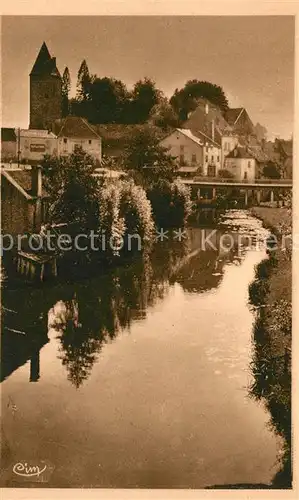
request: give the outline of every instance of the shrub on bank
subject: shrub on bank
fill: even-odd
[[[132,181],[119,181],[113,184],[109,183],[105,183],[99,191],[99,224],[98,233],[105,235],[106,245],[106,251],[114,256],[119,255],[122,250],[128,248],[124,243],[128,235],[137,235],[141,238],[142,248],[149,243],[154,230],[154,225],[150,203],[143,188],[137,185]],[[111,249],[110,241],[112,241],[113,248]]]
[[[183,227],[192,211],[192,207],[190,191],[179,179],[172,182],[165,180],[157,180],[148,190],[148,196],[152,206],[154,221],[158,227],[166,228]]]

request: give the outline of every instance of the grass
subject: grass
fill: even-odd
[[[276,432],[284,438],[284,452],[281,462],[281,468],[273,482],[274,487],[282,488],[291,486],[291,355],[292,333],[292,267],[291,252],[283,250],[278,244],[278,248],[271,252],[269,259],[261,262],[256,269],[256,278],[249,288],[250,302],[258,308],[254,333],[254,356],[252,364],[252,370],[254,377],[254,382],[251,389],[254,397],[264,400],[271,416],[271,423]],[[256,207],[251,210],[252,214],[262,220],[265,227],[269,228],[276,235],[279,240],[291,231],[292,220],[290,210],[283,208]]]

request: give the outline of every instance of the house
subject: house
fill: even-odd
[[[97,132],[94,127],[89,124],[83,117],[68,116],[65,118],[60,120],[56,120],[53,125],[53,130],[57,138],[57,152],[58,156],[66,156],[72,154],[77,146],[81,146],[84,150],[87,153],[100,163],[102,158],[102,141],[101,137]]]
[[[33,167],[26,169],[11,169],[7,170],[1,167],[1,222],[3,234],[11,234],[12,236],[21,235],[27,232],[39,232],[42,221],[46,219],[47,203],[47,193],[43,190],[42,183],[41,167]]]
[[[1,159],[3,162],[7,162],[14,161],[17,159],[17,139],[16,132],[14,128],[1,128]]]
[[[228,124],[222,114],[220,108],[206,99],[202,98],[197,100],[197,106],[194,111],[189,113],[188,119],[183,123],[183,128],[189,129],[195,134],[202,132],[216,142],[216,143],[221,144],[221,139],[223,131],[228,128]]]
[[[169,154],[176,157],[179,168],[179,174],[184,175],[190,175],[194,174],[209,175],[216,176],[221,164],[221,154],[220,147],[203,134],[201,134],[201,138],[193,134],[190,130],[184,128],[182,129],[176,129],[167,136],[163,138],[160,142],[162,146],[168,149]]]
[[[250,151],[244,146],[237,146],[226,156],[225,161],[224,168],[230,172],[233,176],[235,180],[240,181],[254,181],[256,174],[256,161],[254,157]]]
[[[57,155],[57,139],[55,135],[51,132],[47,130],[30,129],[28,130],[24,129],[20,129],[19,134],[19,139],[20,159],[21,163],[26,163],[31,165],[36,164],[43,160],[45,155]]]
[[[185,122],[183,126],[191,130],[194,135],[199,136],[203,134],[218,145],[220,145],[221,151],[221,168],[223,168],[226,155],[238,144],[238,136],[231,125],[227,122],[220,109],[220,108],[206,99],[201,98],[197,100],[197,106],[195,110],[189,114],[187,121]]]

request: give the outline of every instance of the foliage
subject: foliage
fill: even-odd
[[[94,159],[84,152],[83,149],[78,147],[73,154],[67,157],[52,157],[46,156],[42,164],[42,170],[45,188],[49,195],[50,201],[50,206],[49,210],[51,221],[57,223],[72,223],[76,222],[82,231],[96,227],[98,214],[97,201],[98,181],[93,175],[95,168]]]
[[[148,196],[151,202],[155,222],[158,227],[166,228],[183,227],[191,213],[192,207],[190,189],[185,186],[179,179],[172,182],[164,179],[158,179],[148,190]]]
[[[218,106],[223,113],[228,109],[228,101],[222,88],[222,87],[206,81],[201,81],[194,79],[186,82],[185,86],[181,89],[176,89],[170,100],[170,104],[171,104],[181,120],[184,121],[188,118],[188,113],[196,108],[196,102],[198,98],[203,98],[207,99],[212,103]]]
[[[281,177],[280,168],[278,164],[271,161],[264,166],[263,171],[263,176],[267,178],[274,179],[278,179]]]
[[[179,121],[177,114],[166,98],[164,98],[161,102],[155,105],[152,109],[150,113],[149,121],[166,131],[171,127],[179,127]]]
[[[92,123],[122,123],[125,118],[125,107],[129,95],[125,85],[120,80],[104,77],[106,78],[95,78],[91,85],[89,94],[91,102],[88,119]]]
[[[174,157],[169,154],[167,148],[160,145],[160,137],[149,127],[142,128],[136,131],[133,135],[130,142],[125,151],[123,161],[126,169],[131,171],[136,180],[146,186],[148,186],[158,178],[170,181],[174,179],[177,167]]]
[[[125,181],[121,183],[121,189],[120,212],[124,219],[127,232],[132,235],[137,234],[141,237],[143,241],[150,241],[154,230],[154,224],[152,216],[152,210],[150,202],[146,195],[145,191],[142,187],[137,185],[132,181]]]
[[[69,94],[71,87],[71,80],[69,71],[68,67],[66,67],[63,73],[62,80],[62,116],[64,117],[68,115],[70,110],[69,107]]]
[[[234,174],[230,171],[226,169],[219,169],[218,172],[218,176],[222,178],[230,178],[228,179],[234,178]]]
[[[150,241],[154,228],[150,203],[143,188],[137,185],[132,181],[119,181],[113,184],[107,182],[102,186],[99,192],[99,232],[105,233],[107,242],[112,238],[115,249],[111,251],[113,255],[119,255],[119,251],[127,236],[136,234],[140,236],[143,248],[145,243]]]
[[[106,256],[115,255],[119,255],[119,251],[121,248],[126,229],[125,222],[125,218],[120,214],[121,187],[119,183],[111,184],[113,183],[105,183],[99,191],[99,222],[98,231],[101,235],[105,235],[105,239],[107,243],[112,242],[113,250],[110,244],[107,244],[106,248],[104,248]]]
[[[77,87],[76,85],[77,90],[76,97],[79,102],[81,102],[89,99],[90,97],[90,91],[92,80],[86,60],[84,59],[82,62],[78,71],[77,82]]]
[[[162,97],[162,92],[158,89],[157,89],[154,81],[146,77],[142,80],[137,81],[134,87],[132,94],[132,112],[134,119],[134,123],[145,123],[149,118],[152,108],[159,103]]]

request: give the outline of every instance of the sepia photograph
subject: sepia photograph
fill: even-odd
[[[0,486],[5,499],[8,489],[35,489],[246,490],[293,490],[292,365],[292,259],[298,240],[292,235],[295,80],[295,16],[287,15],[158,15],[75,15],[2,15],[1,35],[2,118],[1,123],[1,455]]]

